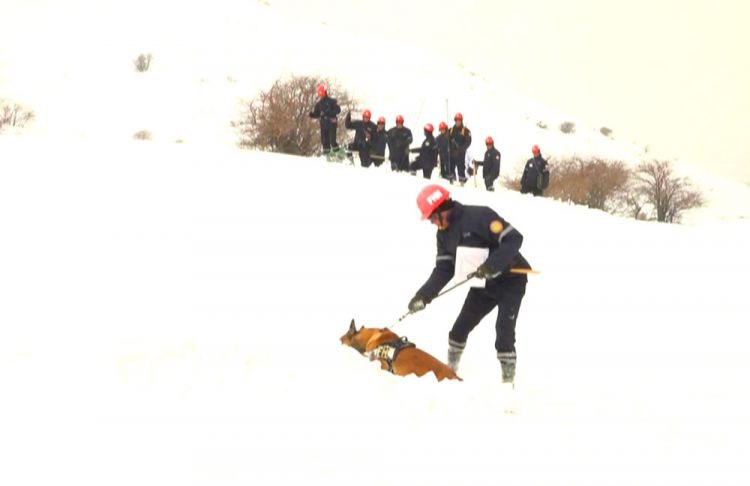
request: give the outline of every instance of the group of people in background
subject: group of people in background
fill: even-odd
[[[386,162],[385,149],[388,148],[388,160],[393,171],[409,172],[415,175],[420,169],[425,179],[430,179],[435,168],[439,166],[440,176],[452,184],[457,183],[463,186],[471,176],[478,174],[478,168],[482,166],[482,174],[487,191],[494,191],[494,184],[500,173],[501,154],[495,147],[493,138],[489,136],[485,138],[486,151],[482,160],[472,160],[470,167],[466,168],[466,154],[472,142],[472,132],[464,125],[463,114],[455,113],[454,124],[451,128],[444,122],[440,122],[437,136],[434,135],[434,126],[428,122],[423,128],[424,139],[418,148],[410,148],[413,138],[411,130],[404,125],[404,116],[398,115],[395,120],[395,127],[385,130],[386,118],[381,117],[373,124],[371,110],[363,110],[361,120],[353,120],[349,111],[345,117],[345,128],[354,131],[354,139],[346,148],[346,155],[353,161],[353,153],[357,153],[362,167],[379,166]],[[309,116],[320,120],[322,153],[330,160],[333,154],[343,152],[336,140],[339,115],[342,111],[335,98],[330,97],[325,86],[321,85],[317,88],[318,101]],[[527,161],[521,180],[521,192],[541,196],[549,183],[549,173],[546,160],[542,157],[540,148],[535,144],[532,149],[533,157]],[[417,153],[415,161],[410,161],[410,153]]]

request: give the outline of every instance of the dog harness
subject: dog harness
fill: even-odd
[[[393,373],[393,363],[401,350],[407,348],[416,347],[415,343],[410,342],[407,337],[403,336],[393,341],[386,343],[384,343],[375,348],[368,353],[368,357],[372,361],[377,359],[383,361],[387,364],[387,368],[389,372]]]

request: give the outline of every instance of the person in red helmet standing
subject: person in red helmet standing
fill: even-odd
[[[387,133],[385,130],[386,119],[382,116],[377,119],[376,129],[372,136],[370,144],[370,157],[375,167],[379,167],[385,161],[385,151],[387,143]]]
[[[337,128],[338,116],[341,110],[336,100],[328,95],[326,87],[322,84],[317,87],[318,100],[309,116],[320,120],[320,127],[322,150],[323,154],[331,161],[331,150],[338,151],[337,134]]]
[[[531,193],[535,196],[542,196],[549,183],[549,172],[547,167],[548,163],[542,156],[539,146],[535,144],[532,148],[533,157],[527,161],[521,180],[521,193]]]
[[[500,363],[503,383],[513,383],[515,379],[516,359],[515,336],[516,321],[527,283],[527,276],[523,273],[512,273],[510,269],[530,269],[530,265],[519,251],[523,240],[521,233],[489,207],[464,205],[450,198],[450,192],[438,185],[428,185],[417,195],[417,205],[424,220],[428,220],[437,227],[437,254],[435,266],[430,276],[409,302],[408,307],[411,313],[423,310],[455,276],[459,281],[474,275],[473,285],[469,290],[462,308],[448,335],[448,364],[452,369],[457,370],[470,333],[486,315],[497,308],[495,349]]]
[[[495,148],[493,138],[489,135],[485,140],[486,150],[483,161],[474,161],[474,167],[473,171],[476,172],[478,166],[482,166],[483,170],[483,177],[487,191],[494,191],[494,181],[498,178],[500,173],[501,155],[499,151]],[[473,175],[471,172],[469,175]]]
[[[362,120],[351,121],[351,112],[347,112],[345,119],[345,127],[351,130],[355,130],[355,136],[353,141],[348,145],[349,155],[356,150],[359,156],[361,166],[366,168],[370,166],[372,162],[370,156],[370,152],[373,135],[378,127],[371,121],[371,112],[365,109],[362,114]]]
[[[389,158],[391,162],[391,168],[395,171],[408,171],[409,161],[409,146],[413,140],[412,131],[404,126],[404,117],[399,114],[396,118],[396,126],[387,131],[387,142],[389,150]]]
[[[425,179],[430,179],[433,170],[437,163],[437,154],[436,141],[433,134],[434,128],[432,124],[428,123],[424,127],[424,133],[425,139],[419,148],[411,149],[410,152],[419,154],[414,162],[410,164],[409,169],[412,175],[416,175],[416,170],[421,168]]]
[[[440,175],[452,184],[453,184],[453,179],[451,176],[450,143],[448,136],[448,125],[444,122],[441,121],[439,125],[439,134],[436,138],[436,147],[438,152],[440,167]]]
[[[450,156],[452,168],[451,171],[452,177],[455,178],[456,170],[458,173],[458,181],[462,186],[467,180],[465,171],[466,163],[466,153],[472,142],[471,131],[463,124],[463,115],[457,112],[454,118],[454,126],[450,128],[448,135],[450,143]]]

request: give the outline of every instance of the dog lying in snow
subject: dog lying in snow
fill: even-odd
[[[342,343],[355,349],[372,360],[379,360],[381,364],[381,369],[390,371],[398,376],[405,376],[413,373],[420,377],[429,372],[433,372],[439,382],[444,379],[456,379],[461,380],[451,368],[429,354],[419,349],[412,343],[396,334],[387,328],[378,329],[361,327],[358,331],[353,319],[348,330],[340,339]]]

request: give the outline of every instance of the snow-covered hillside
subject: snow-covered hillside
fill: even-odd
[[[715,179],[711,204],[686,226],[645,223],[503,190],[491,194],[470,186],[451,190],[462,203],[491,205],[525,235],[523,253],[542,274],[531,277],[517,328],[519,360],[516,415],[503,413],[511,398],[500,389],[491,317],[472,332],[457,383],[391,376],[338,342],[352,317],[365,326],[392,326],[434,264],[434,227],[419,220],[414,198],[426,182],[408,175],[237,149],[229,123],[238,113],[238,103],[283,74],[332,74],[353,90],[380,117],[403,113],[412,128],[444,118],[447,92],[450,112],[461,110],[478,138],[493,134],[509,169],[537,142],[549,153],[602,153],[637,161],[640,149],[581,128],[571,137],[535,126],[540,118],[553,124],[564,119],[465,69],[446,69],[438,56],[379,39],[383,49],[402,49],[401,77],[389,76],[358,55],[360,45],[330,28],[288,18],[271,3],[227,1],[205,9],[169,2],[149,5],[151,16],[137,15],[146,2],[102,8],[97,1],[75,10],[42,0],[10,13],[0,37],[0,94],[33,107],[38,119],[29,129],[0,134],[0,424],[1,485],[318,484],[640,484],[748,484],[750,476],[744,451],[750,427],[750,361],[746,349],[744,277],[750,270],[747,187]],[[457,289],[394,328],[443,360],[448,334],[466,291]],[[30,22],[54,43],[12,43]],[[152,71],[136,75],[130,62],[139,52],[154,52]],[[337,56],[320,56],[319,44],[335,41]],[[153,142],[131,140],[137,130],[151,130]]]
[[[419,219],[413,199],[424,183],[413,177],[268,154],[133,141],[100,146],[81,141],[55,147],[56,158],[35,140],[0,138],[0,174],[1,359],[3,483],[168,484],[378,484],[390,477],[421,484],[745,484],[749,477],[743,450],[750,427],[743,287],[736,282],[750,270],[746,250],[747,222],[702,229],[637,222],[513,193],[488,194],[468,188],[453,193],[461,202],[490,204],[525,234],[524,253],[541,274],[531,279],[519,319],[518,414],[505,415],[491,322],[484,322],[471,336],[462,369],[463,384],[388,375],[337,341],[352,317],[369,326],[392,325],[434,262],[434,231]],[[456,290],[395,328],[429,352],[444,358],[447,334],[465,293]],[[269,166],[295,174],[279,186],[260,177]]]
[[[538,143],[546,156],[592,155],[625,161],[633,166],[654,156],[671,157],[643,150],[649,141],[634,142],[617,140],[617,126],[613,140],[565,115],[515,93],[502,82],[459,62],[447,60],[439,48],[427,51],[346,23],[344,11],[328,7],[325,22],[294,14],[293,5],[225,0],[206,6],[167,1],[156,3],[137,0],[123,4],[77,0],[65,5],[41,0],[12,10],[0,37],[5,47],[0,52],[0,96],[24,103],[36,112],[37,120],[28,131],[48,137],[102,142],[129,139],[136,131],[149,130],[156,140],[207,146],[232,146],[238,140],[229,123],[239,117],[241,100],[251,98],[280,77],[296,74],[322,75],[338,79],[378,116],[385,116],[391,124],[399,112],[418,136],[426,122],[450,121],[457,110],[462,112],[475,137],[476,157],[482,156],[481,140],[491,134],[503,155],[502,175],[517,174],[530,156],[530,147]],[[706,194],[709,207],[687,214],[684,222],[698,225],[704,220],[750,218],[750,189],[746,184],[708,175],[702,170],[678,164],[678,173],[690,176]],[[135,73],[131,60],[145,52],[155,55],[148,73]],[[17,42],[29,36],[29,24],[56,42]],[[563,121],[576,122],[576,134],[566,135],[558,130]],[[179,21],[171,20],[177,10]]]

